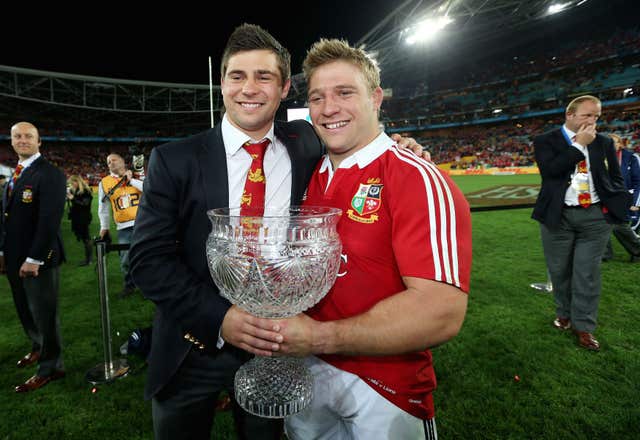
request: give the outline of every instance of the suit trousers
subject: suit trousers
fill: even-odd
[[[228,391],[232,400],[232,406],[237,438],[251,440],[256,439],[279,440],[283,432],[283,423],[281,419],[271,419],[263,418],[247,413],[236,403],[233,394],[233,384],[236,370],[246,361],[250,359],[249,354],[226,344],[217,354],[213,355],[199,353],[195,348],[191,350],[172,379],[152,400],[153,426],[156,440],[211,440],[211,431],[215,415],[214,409],[220,392],[224,389]]]
[[[124,284],[123,282],[125,288],[136,288],[130,272],[129,254],[129,250],[124,251],[119,251],[120,265],[121,271],[123,275],[124,279]],[[133,232],[133,226],[127,228],[121,229],[117,231],[119,244],[130,244]]]
[[[562,211],[561,221],[558,227],[551,229],[541,223],[541,232],[544,254],[553,285],[557,316],[571,319],[573,328],[578,331],[591,332],[595,331],[601,286],[600,266],[603,253],[612,229],[611,225],[606,222],[599,204],[587,208],[577,207],[565,207]]]
[[[18,273],[12,271],[7,273],[17,313],[25,332],[32,342],[31,351],[40,352],[37,375],[44,377],[52,375],[56,370],[63,370],[63,364],[58,307],[59,275],[59,267],[40,270],[37,277],[20,278]]]
[[[628,253],[632,256],[640,256],[640,237],[633,231],[628,223],[622,223],[613,225],[613,234]],[[613,256],[613,250],[611,240],[609,238],[604,257],[606,259],[611,259]]]

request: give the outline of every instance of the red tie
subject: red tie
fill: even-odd
[[[246,179],[241,201],[241,205],[240,216],[263,216],[264,212],[266,182],[263,165],[264,155],[267,147],[270,142],[269,138],[254,144],[248,143],[244,144],[243,147],[249,153],[253,159]]]
[[[584,208],[588,208],[591,204],[591,195],[588,188],[587,190],[578,191],[578,199],[579,205]],[[588,174],[588,170],[587,166],[586,159],[581,160],[577,165],[578,169],[578,173],[583,173]],[[573,143],[577,140],[575,135],[571,139]]]
[[[578,193],[578,201],[580,205],[584,208],[588,208],[591,204],[591,195],[588,189]],[[583,160],[578,163],[578,173],[583,173],[588,174],[588,172],[586,160]]]
[[[20,175],[23,169],[24,168],[22,164],[18,164],[15,169],[13,173],[11,182],[9,186],[8,195],[10,196],[14,186]]]

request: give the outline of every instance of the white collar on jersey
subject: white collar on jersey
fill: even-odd
[[[338,168],[350,168],[356,164],[362,169],[371,163],[392,147],[396,143],[383,132],[381,132],[372,142],[363,148],[357,151],[350,156],[344,159],[340,164]],[[331,163],[328,155],[325,155],[321,166],[319,172],[322,173],[331,168]]]

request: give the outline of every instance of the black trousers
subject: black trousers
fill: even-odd
[[[17,313],[21,323],[32,344],[31,350],[40,352],[37,375],[45,377],[52,375],[55,371],[63,369],[60,329],[58,311],[59,267],[39,271],[38,277],[20,278],[17,272],[11,271],[6,272],[10,284]]]
[[[278,440],[282,437],[283,423],[282,419],[268,419],[249,414],[237,405],[233,397],[233,382],[236,370],[250,358],[247,354],[231,346],[225,346],[216,356],[198,353],[195,349],[190,352],[170,382],[153,398],[152,407],[155,440],[208,440],[212,438],[211,433],[215,414],[214,409],[220,392],[227,389],[232,399],[232,406],[237,438],[251,440],[255,439]]]

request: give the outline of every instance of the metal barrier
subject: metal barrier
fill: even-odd
[[[109,251],[118,250],[127,250],[130,244],[109,244],[103,240],[99,240],[95,242],[97,255],[97,263],[99,294],[100,300],[101,322],[103,340],[104,358],[104,362],[95,366],[86,373],[86,380],[93,384],[102,384],[112,382],[119,378],[125,377],[129,372],[130,368],[126,359],[113,359],[110,316],[109,311],[109,300],[107,284],[107,265],[106,258]]]

